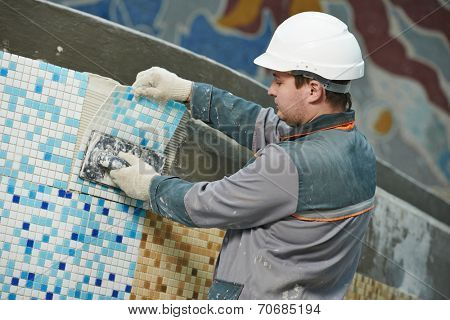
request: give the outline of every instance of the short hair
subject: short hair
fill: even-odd
[[[345,111],[350,110],[352,106],[351,96],[350,92],[344,93],[338,93],[326,90],[326,100],[332,105]],[[302,75],[295,75],[295,84],[297,88],[300,88],[314,79],[305,77]],[[332,80],[331,82],[338,84],[345,85],[349,83],[349,80]]]

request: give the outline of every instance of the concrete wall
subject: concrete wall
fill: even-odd
[[[448,299],[450,295],[450,278],[448,272],[450,261],[447,246],[450,240],[450,227],[429,216],[424,212],[378,187],[376,195],[377,205],[366,239],[362,257],[359,267],[359,272],[378,280],[413,296],[421,298]]]

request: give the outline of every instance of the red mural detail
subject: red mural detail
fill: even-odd
[[[364,38],[367,52],[371,60],[381,67],[395,74],[412,78],[418,81],[425,89],[430,100],[445,112],[450,113],[449,103],[442,89],[436,72],[430,67],[407,56],[406,51],[402,44],[396,39],[390,36],[389,29],[389,21],[387,17],[386,9],[381,0],[362,1],[356,0],[347,0],[352,5],[354,12],[354,22],[358,30]]]
[[[409,17],[412,21],[416,21],[419,26],[435,31],[443,33],[449,42],[450,39],[450,11],[445,8],[442,4],[434,0],[416,1],[418,0],[391,0],[393,4],[399,6]],[[429,15],[426,19],[422,18]]]

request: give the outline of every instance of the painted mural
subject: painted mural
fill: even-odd
[[[346,22],[361,44],[366,62],[366,77],[353,83],[352,92],[360,126],[374,146],[378,157],[392,164],[397,168],[445,197],[450,198],[450,104],[450,59],[449,51],[450,23],[450,5],[448,1],[438,0],[376,0],[368,1],[346,0],[285,0],[132,0],[53,0],[58,3],[95,15],[161,38],[208,57],[250,76],[266,85],[270,83],[270,74],[252,63],[253,59],[265,50],[273,32],[278,24],[295,13],[314,10],[329,13]]]

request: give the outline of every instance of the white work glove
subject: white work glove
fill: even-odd
[[[133,85],[134,94],[138,96],[144,96],[157,99],[157,100],[166,101],[170,99],[183,102],[187,101],[189,98],[192,86],[192,82],[181,78],[165,69],[158,67],[153,67],[137,74],[136,80]]]
[[[148,201],[150,200],[149,189],[151,181],[154,177],[159,175],[152,166],[144,162],[144,161],[130,153],[119,152],[118,156],[129,163],[129,167],[110,171],[110,176],[113,182],[125,192],[128,196],[139,200]]]

